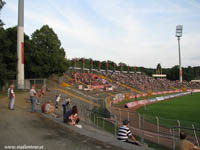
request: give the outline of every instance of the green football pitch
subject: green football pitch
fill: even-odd
[[[141,107],[141,108],[137,110],[140,114],[144,114],[145,119],[153,123],[157,123],[156,122],[155,116],[158,116],[160,120],[160,125],[168,127],[176,126],[177,125],[177,121],[175,120],[179,120],[181,123],[181,125],[191,127],[191,124],[193,124],[199,127],[200,127],[200,93],[193,93],[192,95],[190,94],[185,96],[179,97],[172,99],[156,103],[147,105],[145,110],[145,107]]]

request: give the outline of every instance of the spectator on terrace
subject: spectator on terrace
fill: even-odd
[[[42,109],[44,109],[44,113],[49,114],[57,118],[60,116],[55,114],[55,109],[54,106],[52,104],[51,101],[47,101],[48,102],[42,105]],[[45,107],[43,108],[43,107]],[[43,111],[43,110],[42,111]]]
[[[41,88],[39,91],[39,95],[37,96],[42,97],[46,94],[45,93],[44,90]]]
[[[8,105],[8,109],[10,109],[10,88],[11,90],[10,86],[11,88],[11,84],[8,89],[8,98],[9,100]]]
[[[31,89],[30,92],[30,97],[31,105],[32,107],[31,112],[35,112],[35,105],[37,101],[38,96],[35,90],[35,85],[33,84]]]
[[[51,101],[48,101],[45,105],[44,112],[47,114],[54,114],[55,108],[54,110],[54,106],[51,105]]]
[[[191,142],[186,139],[187,137],[187,135],[183,132],[181,132],[180,135],[180,150],[191,150],[196,149],[194,150],[198,150],[200,149]]]
[[[70,125],[74,125],[78,124],[80,120],[78,116],[78,111],[77,106],[73,106],[71,110],[67,111],[64,116],[64,122],[69,124]]]
[[[56,101],[55,108],[58,108],[59,102],[61,99],[61,94],[57,95],[56,96]]]
[[[68,97],[65,99],[64,99],[62,104],[63,108],[63,115],[64,117],[65,113],[71,109],[70,102],[70,98]]]
[[[46,86],[46,91],[50,91],[51,90],[47,87]]]
[[[9,89],[8,90],[8,94],[9,102],[8,106],[10,110],[14,110],[15,96],[14,88],[14,84],[11,84]]]
[[[45,113],[45,107],[46,103],[44,103],[41,105],[41,109],[42,113]]]
[[[137,145],[141,145],[140,144],[135,138],[132,134],[132,133],[129,128],[128,126],[129,122],[128,120],[124,120],[123,122],[123,126],[119,128],[118,133],[117,139],[121,141]],[[132,140],[129,140],[129,136],[131,139]]]
[[[137,94],[135,92],[135,100],[137,100]]]

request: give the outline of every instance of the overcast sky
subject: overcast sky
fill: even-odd
[[[56,32],[66,52],[67,58],[81,57],[90,58],[103,61],[104,60],[111,60],[118,63],[123,62],[129,65],[135,66],[153,67],[154,69],[159,62],[162,67],[171,67],[178,64],[178,48],[177,39],[175,36],[175,31],[176,25],[183,24],[183,37],[181,37],[181,48],[182,66],[200,66],[200,0],[24,0],[25,14],[24,30],[26,34],[30,35],[36,30],[47,24]],[[2,19],[6,25],[3,27],[7,28],[17,25],[17,18],[18,0],[6,0],[6,4],[3,8],[1,15]]]

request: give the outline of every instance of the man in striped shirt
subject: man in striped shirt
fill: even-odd
[[[130,130],[128,126],[129,122],[128,120],[124,120],[123,122],[123,126],[119,128],[118,133],[117,139],[121,141],[130,143],[138,145],[140,145],[138,141],[137,142],[134,136],[133,136],[131,131]],[[131,140],[129,140],[129,137],[131,137]]]

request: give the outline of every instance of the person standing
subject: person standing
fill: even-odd
[[[37,92],[35,90],[35,86],[33,83],[31,90],[30,89],[30,94],[31,108],[31,112],[35,112],[35,107],[37,96]]]
[[[10,86],[11,88],[11,84],[8,89],[8,101],[9,99],[8,104],[8,109],[10,109],[10,88],[11,90]]]
[[[65,113],[71,109],[70,102],[70,98],[69,97],[66,99],[64,99],[62,104],[63,108],[63,115],[64,117]]]
[[[9,108],[10,110],[14,110],[15,97],[14,86],[15,85],[11,84],[9,89],[8,90],[9,104]]]
[[[57,95],[56,96],[56,101],[55,108],[58,108],[59,104],[59,102],[61,99],[61,94]]]

